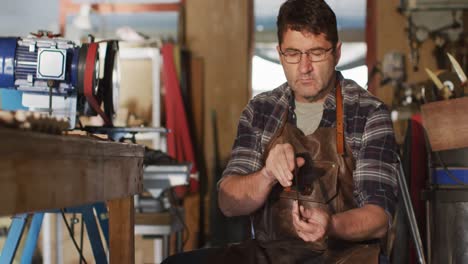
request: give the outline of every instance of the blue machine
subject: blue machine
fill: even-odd
[[[432,180],[433,184],[442,185],[460,185],[461,183],[468,184],[468,168],[458,167],[453,167],[449,168],[451,175],[448,174],[444,168],[439,167],[434,169],[432,176]]]
[[[71,95],[77,85],[78,71],[77,72],[80,48],[77,48],[73,42],[54,38],[45,38],[32,36],[25,38],[0,38],[0,87],[9,88],[17,88],[18,90],[39,93],[43,92],[48,93],[51,86],[48,82],[53,81],[58,82],[54,85],[53,93],[63,95]]]
[[[41,31],[24,38],[14,37],[0,38],[0,85],[1,105],[4,110],[27,110],[47,113],[51,115],[68,118],[71,128],[75,127],[77,115],[97,115],[101,116],[106,126],[113,127],[112,120],[117,108],[120,76],[118,58],[118,42],[114,40],[96,43],[91,37],[89,42],[79,46],[71,41],[63,39],[48,32]],[[28,217],[32,216],[31,224],[29,229],[21,263],[31,263],[42,223],[44,212],[38,212],[31,215],[23,214],[14,216],[5,245],[0,254],[0,263],[11,263],[14,257],[27,223]],[[98,224],[104,233],[105,241],[109,246],[107,208],[104,203],[96,203],[91,205],[65,209],[62,211],[82,214],[91,244],[96,263],[107,263],[106,255],[99,235]],[[100,44],[105,44],[105,56],[99,56]],[[103,77],[100,70],[101,64],[103,68]],[[96,224],[95,213],[99,218]]]
[[[13,37],[0,38],[0,88],[15,89],[22,92],[22,106],[37,112],[45,112],[57,116],[69,118],[71,128],[75,127],[76,115],[99,115],[103,118],[105,125],[112,126],[112,118],[116,111],[118,100],[119,81],[118,46],[118,41],[95,42],[91,37],[89,43],[85,43],[80,46],[69,40],[62,39],[48,32],[40,31],[25,38]],[[106,44],[104,56],[99,56],[100,44]],[[104,68],[102,77],[100,69],[102,64]],[[104,58],[103,63],[100,62],[100,58]],[[100,109],[102,104],[105,110]]]

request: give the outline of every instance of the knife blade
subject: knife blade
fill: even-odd
[[[445,99],[449,99],[452,95],[452,93],[449,88],[445,86],[434,72],[427,68],[425,68],[425,70],[429,77],[434,83],[438,89],[441,96],[442,97]]]
[[[430,69],[426,68],[425,69],[425,70],[429,77],[433,82],[439,90],[442,90],[444,86],[442,82],[440,80],[435,73],[433,73]]]
[[[462,83],[463,84],[467,82],[467,77],[463,70],[462,69],[460,65],[454,57],[449,53],[447,53],[447,57],[448,56],[454,70],[458,76]]]

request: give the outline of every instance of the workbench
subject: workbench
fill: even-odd
[[[138,145],[112,142],[86,136],[66,135],[52,135],[12,129],[0,128],[0,216],[6,216],[29,212],[42,211],[77,206],[106,200],[109,212],[109,257],[110,263],[134,263],[134,214],[133,195],[142,192],[143,161],[144,147]]]

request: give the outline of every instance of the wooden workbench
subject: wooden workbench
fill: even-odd
[[[134,220],[133,195],[142,191],[143,162],[144,147],[137,145],[111,142],[83,136],[67,136],[51,135],[4,128],[0,128],[0,216],[29,212],[76,206],[101,201],[107,201],[109,211],[110,263],[134,263]]]

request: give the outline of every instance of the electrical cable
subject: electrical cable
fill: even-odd
[[[80,236],[80,248],[82,252],[83,249],[84,227],[83,214],[81,214],[81,219]],[[82,260],[80,257],[80,264],[82,264]]]
[[[82,249],[79,248],[77,243],[73,235],[72,236],[72,231],[70,226],[65,216],[65,213],[63,209],[61,209],[61,214],[68,231],[74,245],[79,254],[80,258],[80,262],[81,260],[86,264],[88,264],[87,263],[83,255]]]
[[[440,156],[441,155],[437,152],[434,152],[435,155],[438,161],[444,170],[444,171],[449,178],[453,180],[456,184],[461,185],[468,185],[467,183],[465,183],[456,177],[448,168],[445,163]]]
[[[186,231],[186,236],[187,237],[183,238],[182,244],[182,248],[185,247],[185,246],[188,241],[190,237],[190,232],[184,220],[184,219],[180,213],[177,209],[175,205],[171,202],[171,209],[174,209],[170,211],[175,214],[175,215],[179,221],[183,226],[183,230],[181,231]],[[174,203],[176,200],[176,198],[173,192],[173,190],[172,188],[168,190],[169,195],[171,196],[170,199],[171,201],[171,198]]]
[[[434,155],[442,167],[447,176],[459,185],[468,185],[468,184],[463,182],[454,175],[448,168],[445,163],[442,159],[440,155],[437,151],[432,151],[431,145],[429,141],[429,138],[425,131],[424,136],[427,149],[428,157],[428,161],[432,163],[430,157],[431,157],[431,153]],[[430,179],[431,181],[432,183],[432,179]]]

